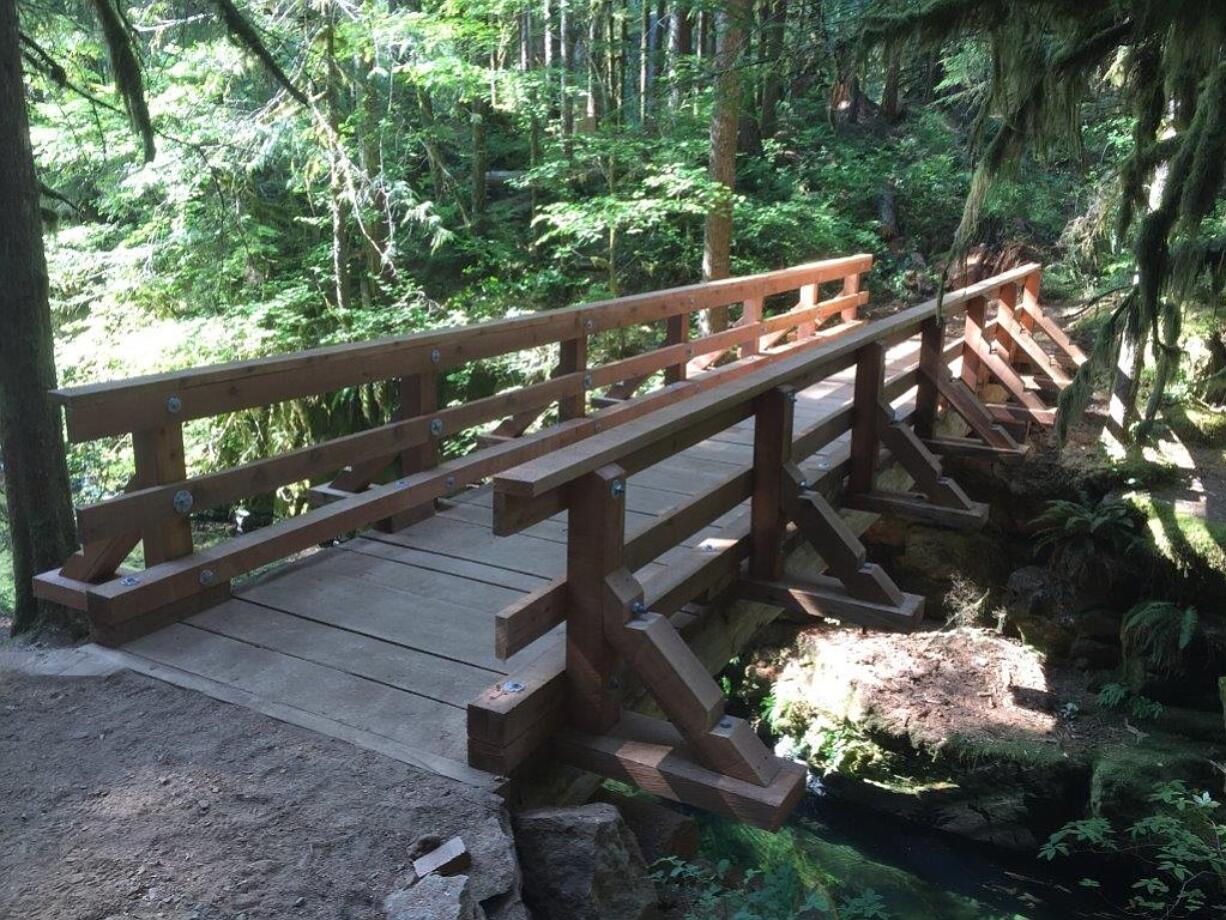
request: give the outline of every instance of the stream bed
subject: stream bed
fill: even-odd
[[[840,804],[825,796],[808,794],[779,833],[772,834],[708,814],[696,814],[701,833],[700,856],[713,864],[723,860],[743,869],[753,867],[767,875],[791,866],[804,886],[824,886],[832,890],[839,904],[859,895],[877,895],[883,916],[895,920],[1076,920],[1114,916],[1094,894],[1078,887],[1076,876],[1059,877],[1035,855],[1034,859],[1018,858],[989,847],[968,843],[864,809]]]

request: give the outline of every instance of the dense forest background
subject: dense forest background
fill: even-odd
[[[1047,300],[1087,300],[1091,323],[1131,284],[1137,265],[1130,239],[1116,231],[1121,173],[1136,155],[1137,116],[1127,89],[1132,74],[1117,33],[1082,78],[1068,132],[1003,156],[984,142],[984,125],[1011,114],[1001,101],[1001,33],[949,21],[929,35],[925,23],[869,17],[907,6],[847,0],[537,0],[269,3],[22,0],[21,53],[42,205],[58,372],[65,385],[480,320],[864,250],[877,257],[869,285],[878,304],[932,297],[949,260],[980,244],[993,257],[1042,257]],[[229,465],[382,420],[391,396],[376,386],[187,426],[189,470]],[[75,499],[84,503],[116,492],[128,478],[129,446],[118,440],[71,447],[67,463]],[[442,398],[467,400],[548,375],[555,358],[544,351],[531,360],[450,374]],[[1207,293],[1180,333],[1222,351]],[[1067,12],[1027,39],[1051,55],[1072,26]],[[286,491],[271,504],[229,511],[264,516],[295,507],[302,497]],[[598,345],[612,353],[634,346],[623,336]],[[972,240],[964,216],[969,192],[976,205]],[[990,188],[978,179],[986,158],[995,169]],[[1221,238],[1221,206],[1205,216]]]

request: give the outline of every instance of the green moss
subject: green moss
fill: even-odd
[[[1165,410],[1165,416],[1172,430],[1186,444],[1222,448],[1226,448],[1226,413],[1210,411],[1194,405],[1179,403]]]
[[[1205,520],[1195,515],[1178,512],[1172,503],[1156,499],[1145,493],[1130,493],[1124,498],[1143,515],[1152,551],[1180,577],[1187,580],[1186,588],[1191,598],[1203,604],[1205,600],[1226,598],[1226,525]]]
[[[982,765],[1009,764],[1039,770],[1061,770],[1069,767],[1070,757],[1059,744],[1032,739],[1023,740],[978,738],[970,738],[956,735],[950,737],[941,750],[944,755],[956,757],[973,768]]]
[[[1213,752],[1205,745],[1168,736],[1152,735],[1143,742],[1107,745],[1096,750],[1091,774],[1090,807],[1093,815],[1107,818],[1128,825],[1153,810],[1149,798],[1157,784],[1174,780],[1184,780],[1194,787],[1203,787],[1213,779],[1209,760]]]

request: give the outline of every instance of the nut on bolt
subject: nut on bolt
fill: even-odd
[[[166,407],[168,412],[175,414],[180,413],[182,406],[182,400],[177,396],[170,396],[167,400]]]
[[[194,503],[192,493],[188,490],[184,489],[176,492],[172,501],[172,506],[177,513],[184,514],[190,511]]]
[[[614,479],[610,485],[611,493],[614,497],[622,497],[625,493],[625,482],[621,479]]]
[[[431,420],[429,428],[431,435],[438,437],[443,433],[444,425],[442,418],[436,418]]]
[[[644,616],[648,611],[647,606],[643,600],[639,599],[632,602],[631,607],[632,613],[637,616]]]
[[[210,569],[205,569],[200,572],[199,579],[199,583],[202,585],[210,585],[215,579],[215,572]]]

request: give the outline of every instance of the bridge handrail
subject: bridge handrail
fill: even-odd
[[[860,275],[871,267],[871,256],[861,255],[822,261],[745,278],[730,279],[470,326],[55,391],[54,396],[68,408],[69,439],[86,440],[131,430],[137,471],[125,493],[77,509],[81,549],[59,569],[36,577],[37,592],[111,621],[122,606],[126,618],[227,584],[230,578],[347,532],[417,512],[432,501],[497,472],[753,369],[815,346],[832,333],[854,330],[856,309],[868,299],[859,289]],[[385,378],[400,378],[402,406],[390,423],[204,475],[188,476],[183,456],[182,425],[187,420]],[[294,482],[313,481],[337,470],[342,472],[330,485],[313,489],[316,498],[334,503],[200,552],[192,544],[189,513],[226,504]],[[466,362],[560,341],[563,361],[553,378],[465,404],[437,408],[435,382],[439,371]],[[586,362],[586,336],[609,328],[661,320],[668,321],[666,343],[644,353],[590,368]],[[438,442],[476,425],[506,417],[516,436],[554,402],[562,422],[533,436],[499,439],[459,460],[437,463]],[[667,386],[641,398],[587,415],[587,393],[617,384],[626,397],[650,374],[664,370]],[[691,312],[740,302],[744,308],[739,323],[723,331],[689,340],[686,317]],[[797,288],[800,303],[777,316],[763,318],[764,299]],[[387,486],[370,487],[382,469],[398,455],[408,467],[406,476]],[[147,569],[140,573],[118,571],[129,551],[143,539]],[[687,369],[704,369],[735,348],[742,360],[687,381]],[[819,302],[819,284],[841,280],[843,293]],[[836,313],[844,322],[823,334],[817,326]],[[793,328],[797,341],[779,345]]]
[[[858,350],[871,343],[889,345],[916,334],[923,322],[937,315],[939,307],[947,316],[962,312],[968,303],[1032,276],[1041,266],[1028,263],[1001,274],[908,309],[848,332],[813,352],[798,355],[758,371],[733,384],[687,401],[684,405],[662,410],[616,432],[595,436],[569,448],[546,455],[497,475],[494,481],[497,494],[535,498],[559,490],[580,477],[610,463],[638,466],[633,457],[664,441],[675,438],[679,430],[692,428],[710,419],[725,428],[752,414],[752,400],[761,393],[784,384],[800,389],[854,364]],[[535,513],[516,523],[516,529],[534,522]],[[500,526],[496,515],[495,528]]]
[[[707,282],[470,325],[319,348],[253,359],[52,390],[51,397],[68,411],[68,439],[78,442],[300,398],[354,385],[449,369],[476,360],[583,337],[621,327],[657,321],[698,311],[769,297],[780,293],[861,274],[871,269],[872,255],[863,254],[814,262],[760,274]]]

